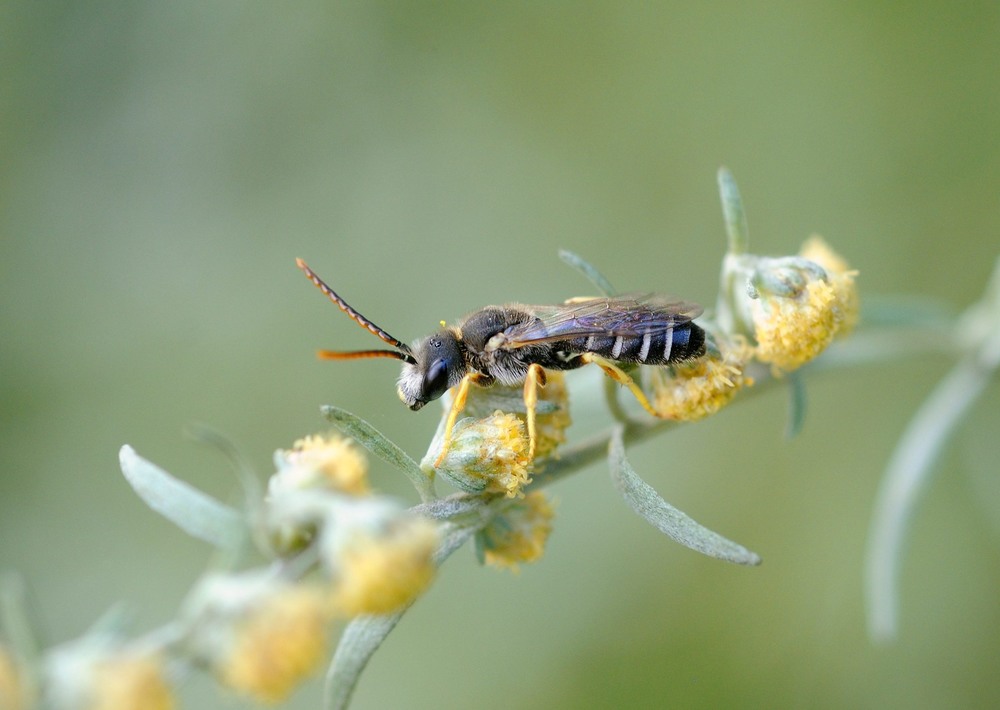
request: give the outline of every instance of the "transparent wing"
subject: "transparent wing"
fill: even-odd
[[[515,348],[533,344],[590,336],[627,337],[661,333],[691,321],[703,312],[701,306],[661,294],[627,294],[613,297],[573,300],[556,306],[526,306],[527,310],[535,316],[534,320],[509,328],[506,332],[506,347]]]

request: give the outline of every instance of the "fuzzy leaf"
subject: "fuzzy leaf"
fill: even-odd
[[[609,297],[614,295],[616,291],[607,278],[595,267],[579,255],[571,251],[561,249],[559,252],[560,259],[565,263],[578,271],[586,278],[600,291],[602,295]]]
[[[390,615],[357,617],[344,628],[326,677],[326,694],[324,704],[325,710],[340,710],[347,708],[361,674],[371,657],[405,613],[406,609]]]
[[[241,513],[171,475],[138,455],[132,447],[125,445],[120,452],[120,462],[123,473],[128,482],[139,496],[148,506],[192,536],[223,549],[233,549],[241,543],[247,533]]]
[[[758,555],[704,527],[665,501],[635,473],[625,456],[621,427],[618,427],[612,437],[609,454],[612,479],[618,491],[633,510],[670,538],[691,549],[714,558],[745,565],[758,565],[762,561]]]
[[[730,171],[726,167],[721,167],[717,174],[718,183],[728,241],[728,253],[735,255],[747,253],[749,243],[749,236],[747,219],[744,211],[741,197],[735,179]]]
[[[232,466],[245,498],[246,507],[247,511],[258,511],[262,508],[264,496],[261,484],[252,467],[232,441],[220,432],[205,424],[194,422],[187,426],[186,433],[197,441],[215,449],[227,459]]]
[[[868,541],[865,570],[865,591],[868,610],[868,630],[874,641],[883,642],[894,640],[898,631],[899,580],[907,532],[921,495],[929,482],[941,452],[970,408],[987,389],[992,373],[981,366],[974,356],[966,356],[937,386],[919,408],[898,443],[879,486]],[[996,345],[1000,352],[1000,331],[997,332]]]
[[[348,411],[332,405],[321,406],[321,413],[344,434],[354,439],[376,456],[399,469],[409,478],[425,501],[432,496],[431,483],[414,459],[393,442],[366,421]]]

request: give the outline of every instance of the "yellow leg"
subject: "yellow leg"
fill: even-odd
[[[526,417],[529,441],[529,450],[528,455],[529,461],[533,461],[536,447],[536,411],[538,399],[538,388],[545,386],[545,375],[544,370],[539,364],[533,364],[529,366],[524,386],[524,401],[526,409]]]
[[[468,374],[460,382],[456,389],[446,423],[444,435],[441,450],[434,464],[435,468],[439,467],[442,463],[450,447],[452,431],[459,415],[464,409],[470,386],[474,375]]]
[[[665,418],[657,412],[649,401],[645,394],[631,376],[611,361],[591,353],[585,353],[580,357],[584,362],[598,365],[611,379],[627,387],[633,394],[641,406],[652,415],[658,418]]]

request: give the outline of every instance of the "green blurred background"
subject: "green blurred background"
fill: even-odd
[[[623,289],[659,289],[711,304],[724,243],[714,172],[726,163],[742,185],[755,251],[788,254],[811,232],[822,233],[860,269],[864,294],[919,293],[963,306],[978,297],[1000,247],[1000,6],[996,2],[766,3],[88,3],[9,1],[0,4],[0,461],[0,567],[19,569],[29,580],[42,634],[52,643],[74,638],[117,599],[132,604],[140,630],[168,620],[210,554],[143,507],[120,477],[116,454],[123,443],[216,495],[231,496],[233,481],[222,457],[182,436],[190,421],[205,422],[230,435],[265,476],[272,451],[323,427],[317,406],[330,402],[356,411],[418,456],[436,425],[434,413],[410,414],[394,396],[394,363],[317,363],[316,347],[366,348],[377,344],[324,301],[293,266],[301,255],[366,314],[406,341],[482,305],[512,300],[549,303],[589,290],[555,255],[560,246],[586,255]],[[977,707],[1000,704],[1000,578],[995,385],[961,428],[918,512],[903,569],[902,633],[896,646],[874,648],[866,638],[860,588],[864,541],[879,476],[909,416],[951,362],[930,356],[813,379],[806,429],[791,443],[783,438],[787,396],[777,390],[632,450],[633,464],[670,502],[764,556],[760,569],[734,568],[671,544],[629,512],[599,465],[556,486],[560,514],[544,561],[513,576],[477,567],[469,550],[460,551],[374,659],[356,695],[357,708],[806,707]],[[200,676],[183,689],[186,707],[240,706]],[[409,496],[397,473],[374,466],[380,489]],[[316,707],[319,682],[301,690],[289,707]],[[570,380],[586,390],[589,373]]]

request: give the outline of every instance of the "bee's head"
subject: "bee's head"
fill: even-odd
[[[466,374],[467,368],[458,336],[452,330],[443,330],[414,344],[411,351],[415,363],[404,362],[398,383],[398,396],[412,410],[416,411],[429,402],[438,399],[450,388],[458,384]]]
[[[314,284],[347,315],[359,325],[394,349],[347,351],[322,350],[317,354],[324,359],[340,360],[385,357],[401,360],[404,364],[398,383],[398,393],[401,400],[414,412],[429,402],[438,399],[450,388],[458,384],[466,374],[467,368],[460,339],[460,331],[444,329],[418,342],[411,348],[391,335],[354,309],[301,260],[297,258],[297,265]]]

